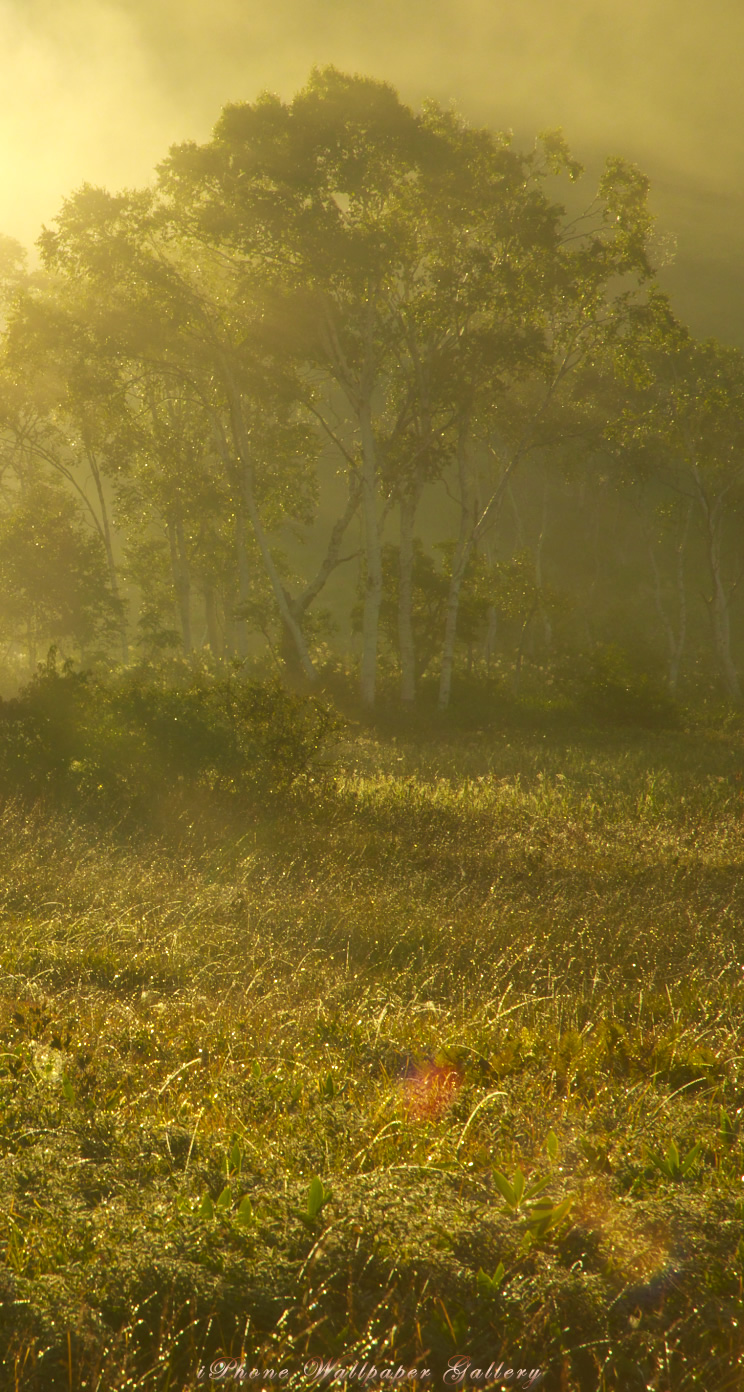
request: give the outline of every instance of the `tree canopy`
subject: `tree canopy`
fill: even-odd
[[[65,640],[82,652],[95,639],[117,644],[120,661],[134,652],[207,651],[214,662],[268,658],[308,683],[356,658],[361,702],[373,706],[380,676],[397,677],[402,704],[414,705],[420,681],[437,679],[439,706],[447,707],[458,672],[556,672],[578,651],[616,644],[641,665],[676,632],[674,670],[652,657],[658,678],[676,689],[684,647],[691,678],[708,643],[727,695],[739,701],[736,546],[741,469],[742,358],[734,349],[694,342],[655,285],[647,180],[633,165],[610,157],[595,190],[582,195],[585,175],[558,132],[545,133],[521,152],[508,134],[477,128],[432,102],[415,111],[387,83],[326,68],[288,103],[270,94],[225,108],[208,143],[174,145],[150,188],[113,194],[87,185],[71,195],[40,241],[43,271],[30,276],[14,246],[2,244],[5,321],[1,371],[3,596],[0,617],[10,652],[35,662],[39,642]],[[22,575],[42,537],[48,557],[68,555],[67,619],[39,597],[29,621],[28,595],[42,584]],[[688,624],[691,575],[706,599]]]

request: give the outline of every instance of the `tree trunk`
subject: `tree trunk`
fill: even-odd
[[[250,444],[243,416],[240,395],[228,365],[223,360],[224,378],[227,392],[233,440],[239,468],[239,479],[241,496],[275,599],[281,620],[294,645],[302,671],[307,679],[312,682],[317,681],[317,675],[311,659],[301,627],[291,610],[290,603],[271,553],[253,490]]]
[[[474,541],[475,529],[472,514],[473,510],[465,429],[462,428],[458,443],[458,466],[460,490],[460,523],[458,539],[453,562],[446,609],[438,704],[440,710],[446,709],[450,701],[460,596],[463,579]]]
[[[731,594],[727,593],[722,574],[721,553],[721,534],[724,511],[724,495],[719,496],[712,507],[695,469],[695,480],[698,497],[705,523],[706,554],[712,586],[712,595],[706,601],[711,622],[714,651],[725,689],[733,704],[740,707],[743,699],[741,685],[731,651],[730,618],[729,608]]]
[[[489,675],[491,671],[498,623],[496,607],[489,604],[487,620],[487,627],[483,650],[483,657],[485,661]]]
[[[238,602],[237,594],[233,586],[225,586],[220,593],[223,621],[224,636],[223,641],[223,653],[226,658],[231,658],[236,655],[236,625],[235,612]]]
[[[549,488],[547,478],[544,485],[542,510],[540,531],[537,540],[535,550],[535,580],[540,614],[542,620],[546,654],[550,654],[553,636],[552,626],[544,600],[544,582],[542,558],[544,542],[547,529]]]
[[[677,640],[674,648],[670,655],[668,678],[669,689],[672,696],[676,696],[679,678],[679,672],[687,635],[687,600],[684,563],[692,506],[689,507],[682,537],[676,549],[676,581],[678,608],[678,617]]]
[[[129,660],[129,650],[126,618],[119,588],[117,567],[115,562],[109,517],[100,472],[95,457],[90,449],[86,449],[86,455],[90,471],[94,481],[99,502],[100,514],[100,531],[104,544],[109,574],[109,579],[120,620],[119,628],[122,662],[126,665]]]
[[[527,434],[511,455],[495,488],[485,506],[478,510],[471,485],[469,463],[467,458],[469,421],[465,421],[461,427],[458,442],[458,461],[461,515],[459,535],[454,560],[446,613],[438,705],[440,710],[446,709],[450,699],[460,593],[465,572],[472,549],[491,526],[498,515],[504,495],[509,486],[511,477],[531,445]],[[537,414],[542,414],[544,405]]]
[[[379,616],[382,594],[382,570],[380,528],[377,513],[377,462],[369,396],[365,396],[359,411],[362,446],[362,500],[365,550],[365,588],[363,614],[362,653],[360,669],[360,693],[363,704],[370,709],[375,705]]]
[[[719,667],[727,693],[736,707],[742,705],[742,690],[738,674],[731,654],[730,641],[730,621],[728,601],[718,575],[716,575],[714,582],[714,592],[711,604],[711,612],[714,640],[714,646]]]
[[[37,663],[37,648],[36,625],[35,614],[31,614],[27,619],[27,643],[29,667],[31,672],[35,671]]]
[[[398,632],[401,673],[401,700],[404,706],[411,707],[415,704],[416,692],[416,657],[412,615],[413,601],[414,527],[417,500],[415,485],[403,493],[400,503],[400,528],[398,606]]]
[[[222,655],[222,646],[217,619],[216,604],[214,587],[211,581],[204,581],[203,591],[207,637],[212,657],[215,661],[220,662]]]
[[[521,685],[521,677],[526,638],[530,625],[538,606],[537,598],[524,618],[520,632],[512,684],[513,693],[516,698],[519,694]]]
[[[353,557],[340,557],[340,549],[343,538],[358,509],[361,495],[361,480],[353,474],[349,481],[349,493],[345,510],[332,528],[325,556],[315,575],[295,601],[291,602],[292,612],[299,621],[321,591],[332,572],[339,565]]]
[[[713,588],[713,593],[709,605],[713,630],[714,646],[719,667],[727,693],[734,704],[738,706],[742,704],[742,691],[739,678],[731,652],[729,597],[726,593],[722,577],[720,551],[720,534],[708,537],[709,563]]]
[[[317,681],[317,675],[310,656],[302,629],[291,611],[288,597],[284,588],[269,547],[253,492],[249,466],[243,469],[242,488],[247,512],[277,604],[282,623],[294,646],[301,670],[306,678],[312,682]]]
[[[649,552],[654,579],[654,594],[655,604],[666,640],[667,650],[667,687],[671,697],[676,697],[678,685],[680,667],[686,641],[687,625],[687,600],[685,583],[684,562],[692,506],[690,504],[682,534],[675,547],[675,574],[677,605],[677,621],[676,628],[664,602],[660,573],[653,544],[649,541]]]
[[[173,582],[181,630],[184,653],[190,656],[192,649],[191,614],[190,610],[191,590],[190,577],[185,554],[185,548],[181,518],[177,516],[167,518],[167,529]]]
[[[250,567],[248,558],[245,519],[240,502],[237,502],[235,514],[235,548],[238,584],[237,599],[234,604],[231,618],[235,628],[235,640],[238,657],[245,659],[248,649],[248,628],[247,619],[242,616],[236,617],[236,609],[239,613],[241,607],[247,603],[250,593]]]

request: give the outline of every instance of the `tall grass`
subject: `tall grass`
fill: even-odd
[[[432,1367],[436,1381],[453,1355],[545,1369],[544,1386],[571,1392],[742,1387],[743,970],[741,736],[734,730],[642,735],[536,730],[420,743],[358,731],[337,749],[335,777],[305,782],[263,805],[180,798],[177,827],[134,837],[37,805],[6,804],[1,822],[0,1173],[0,1336],[9,1386],[32,1390],[189,1388],[218,1355],[297,1370],[310,1355]]]

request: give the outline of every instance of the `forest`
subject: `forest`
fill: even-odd
[[[738,1392],[744,1363],[743,798],[744,353],[690,331],[659,283],[669,243],[651,214],[649,179],[615,154],[592,182],[557,129],[521,143],[431,100],[414,109],[387,82],[322,66],[294,97],[227,103],[208,141],[174,144],[145,188],[77,188],[38,240],[38,259],[0,238],[0,1359],[13,1392],[176,1392],[208,1385],[541,1387],[553,1392]]]
[[[596,188],[584,189],[581,169],[555,131],[520,153],[507,136],[475,128],[432,104],[415,113],[384,83],[324,70],[288,105],[273,97],[225,108],[209,144],[173,147],[151,188],[114,195],[88,186],[73,194],[41,241],[41,267],[30,272],[10,238],[3,245],[1,621],[6,687],[34,670],[51,645],[84,666],[200,658],[213,669],[237,661],[310,684],[347,676],[367,709],[380,697],[409,708],[422,699],[446,709],[460,677],[547,699],[583,692],[652,706],[679,698],[741,704],[740,504],[743,359],[739,350],[691,336],[655,283],[655,235],[642,173],[611,158]]]

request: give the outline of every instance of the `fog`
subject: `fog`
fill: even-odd
[[[225,100],[250,100],[266,86],[288,97],[303,83],[312,64],[330,64],[388,79],[413,103],[428,95],[453,103],[471,120],[514,129],[517,141],[528,141],[540,127],[561,125],[573,150],[594,172],[606,153],[623,153],[650,174],[660,229],[677,243],[676,261],[663,273],[679,311],[697,331],[744,342],[744,275],[739,254],[739,231],[744,213],[741,173],[741,134],[744,99],[739,67],[744,44],[744,11],[736,0],[714,0],[704,7],[687,0],[493,0],[275,0],[270,6],[253,0],[154,0],[64,0],[0,0],[0,45],[4,99],[0,116],[0,230],[30,245],[68,192],[85,180],[111,187],[145,182],[172,141],[206,138]]]

